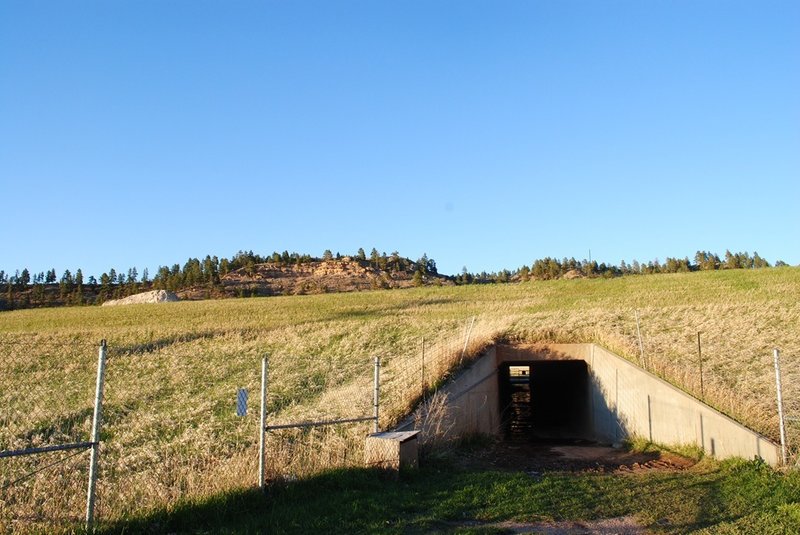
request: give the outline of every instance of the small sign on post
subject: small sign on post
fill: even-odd
[[[239,388],[237,394],[237,416],[242,417],[246,416],[247,414],[248,391],[243,388]]]

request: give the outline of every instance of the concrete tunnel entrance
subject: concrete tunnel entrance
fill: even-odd
[[[605,447],[620,443],[630,437],[640,437],[659,444],[676,445],[693,444],[721,459],[737,456],[745,458],[759,457],[775,467],[781,463],[781,449],[779,444],[748,428],[645,370],[596,344],[499,344],[488,348],[482,356],[463,369],[438,391],[440,404],[424,404],[396,429],[400,431],[418,428],[423,434],[446,439],[481,434],[520,439],[509,447],[515,451],[532,450],[523,443],[530,443],[538,455],[542,449],[565,450],[586,442]]]
[[[592,438],[589,375],[587,363],[582,360],[541,360],[535,361],[502,363],[498,370],[498,383],[499,404],[504,435],[507,439],[531,441],[544,440],[567,441]]]

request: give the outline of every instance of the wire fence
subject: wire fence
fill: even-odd
[[[259,474],[259,396],[261,385],[261,360],[265,354],[263,338],[243,336],[241,333],[178,333],[142,341],[140,336],[108,344],[99,444],[98,476],[93,514],[100,526],[124,518],[143,517],[180,503],[253,487]],[[363,466],[365,437],[374,430],[374,421],[367,420],[334,426],[276,428],[288,423],[370,417],[374,414],[374,358],[381,360],[379,428],[388,429],[441,382],[449,369],[473,354],[485,329],[480,321],[470,317],[454,329],[443,329],[423,343],[359,355],[336,352],[274,353],[269,358],[267,424],[271,426],[265,445],[267,481],[293,480],[338,467]],[[87,333],[69,339],[5,334],[0,335],[0,379],[7,381],[0,390],[0,452],[91,442],[98,345]],[[0,457],[0,532],[73,531],[85,526],[90,465],[88,448],[27,456]]]
[[[377,429],[384,430],[394,427],[418,405],[426,400],[460,364],[468,361],[489,344],[489,338],[497,333],[491,326],[473,317],[468,319],[461,330],[441,332],[438,337],[420,338],[417,345],[398,347],[395,351],[373,356],[381,363],[376,370],[371,358],[348,359],[338,363],[323,357],[289,357],[270,356],[267,404],[267,430],[265,449],[265,477],[267,481],[298,479],[333,467],[364,466],[365,437],[377,426],[371,417],[374,413],[375,373],[379,379]],[[283,376],[274,370],[275,362],[283,368]],[[341,420],[350,420],[345,423],[335,423]]]
[[[332,357],[307,355],[298,357],[275,355],[264,361],[270,366],[265,371],[266,404],[264,446],[263,456],[264,462],[263,469],[259,470],[258,483],[292,480],[308,476],[329,468],[363,465],[363,437],[374,429],[376,377],[379,381],[379,367],[366,356],[338,361]]]
[[[97,346],[77,341],[68,345],[56,344],[40,337],[0,334],[0,490],[0,531],[35,530],[46,531],[52,527],[79,526],[85,521],[91,435],[96,382]]]
[[[787,389],[783,376],[786,366],[782,359],[780,350],[774,349],[775,376],[777,399],[777,406],[779,421],[779,430],[784,464],[795,467],[800,465],[800,401],[793,391],[791,383]],[[788,359],[791,364],[793,359]]]
[[[202,333],[181,337],[176,345],[173,339],[154,340],[150,343],[110,346],[104,407],[101,472],[98,488],[97,517],[105,520],[141,516],[181,502],[201,499],[221,493],[252,487],[256,468],[258,413],[252,410],[252,397],[260,388],[259,349],[257,344],[234,337],[215,345],[213,336]],[[244,412],[237,411],[242,390],[250,397]]]

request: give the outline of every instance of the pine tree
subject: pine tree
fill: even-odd
[[[424,275],[428,273],[428,264],[429,260],[426,254],[424,253],[422,257],[418,259],[417,264],[417,269],[422,272],[423,276]]]

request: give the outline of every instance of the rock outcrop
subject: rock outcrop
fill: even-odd
[[[132,295],[121,299],[105,301],[101,306],[111,306],[135,304],[154,303],[170,302],[179,301],[178,297],[175,293],[164,290],[155,290]]]

